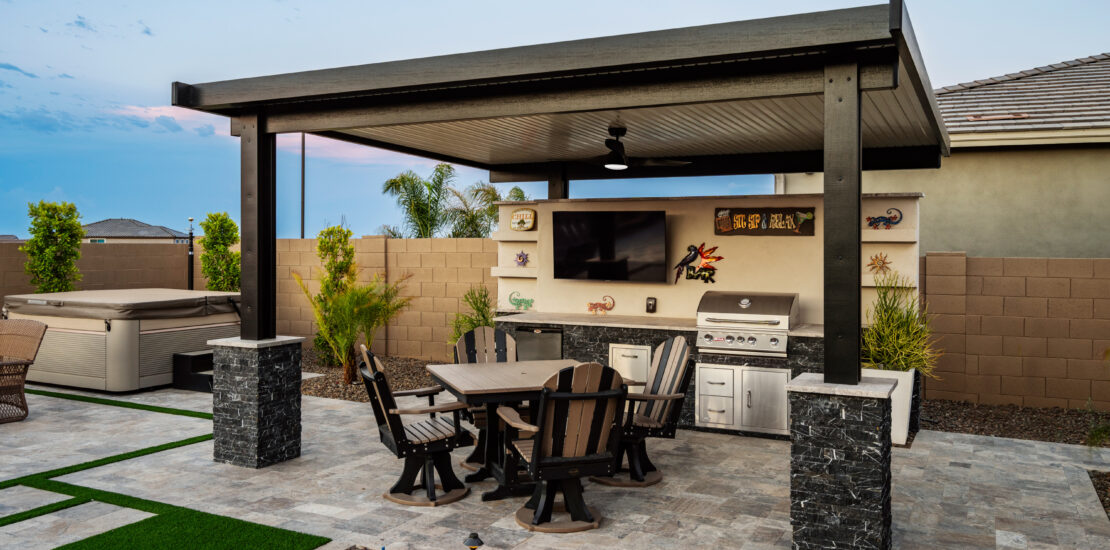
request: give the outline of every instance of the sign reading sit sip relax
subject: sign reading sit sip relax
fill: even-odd
[[[811,207],[776,207],[772,208],[715,208],[714,226],[716,235],[754,235],[777,236],[811,236],[815,234],[815,209]]]

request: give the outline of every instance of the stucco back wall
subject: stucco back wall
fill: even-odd
[[[1093,146],[1044,149],[975,150],[967,148],[955,150],[951,157],[944,159],[940,170],[878,171],[863,172],[864,192],[887,192],[920,191],[926,195],[921,203],[921,250],[965,250],[969,256],[1004,257],[1102,258],[1110,255],[1110,216],[1106,213],[1110,200],[1110,148]],[[785,174],[785,193],[821,192],[823,174]]]

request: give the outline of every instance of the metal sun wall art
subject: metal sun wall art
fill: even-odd
[[[699,246],[691,245],[687,247],[688,252],[675,267],[675,284],[685,274],[686,280],[700,280],[705,283],[715,283],[716,267],[711,264],[725,258],[714,254],[719,247],[705,248],[705,242]]]
[[[526,311],[533,308],[534,298],[521,298],[519,291],[513,291],[508,298],[510,304],[518,311]]]
[[[884,274],[890,271],[893,262],[889,259],[885,253],[880,252],[871,256],[867,266],[870,272],[874,274]]]
[[[522,250],[516,254],[515,258],[515,262],[517,267],[524,267],[528,264],[529,260],[529,255]]]
[[[883,229],[887,230],[891,229],[893,225],[897,225],[902,221],[903,217],[902,211],[896,208],[890,208],[886,210],[886,216],[870,216],[866,217],[866,221],[869,227],[876,230],[882,226]]]
[[[599,314],[604,315],[615,307],[615,300],[610,296],[607,295],[603,297],[602,301],[596,302],[587,302],[587,312],[595,315]]]

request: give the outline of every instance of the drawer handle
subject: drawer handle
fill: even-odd
[[[625,354],[621,354],[621,357],[626,358],[638,358],[638,355],[634,354],[633,355]]]
[[[715,409],[708,409],[708,412],[719,413],[724,413],[727,411],[724,409],[717,410]]]
[[[750,390],[746,392],[747,396],[747,408],[751,408],[751,400],[752,394]]]
[[[723,385],[727,384],[725,382],[721,382],[707,381],[708,384],[715,385]]]

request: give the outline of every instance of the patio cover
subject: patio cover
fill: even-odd
[[[820,171],[825,173],[826,380],[852,383],[859,378],[859,182],[861,169],[937,168],[950,147],[907,14],[900,0],[886,4],[798,15],[200,84],[173,83],[173,105],[231,116],[231,130],[242,142],[243,339],[265,339],[275,336],[274,199],[274,134],[304,132],[488,170],[491,182],[549,181],[549,198],[566,198],[568,180]],[[636,166],[614,173],[593,160],[607,152],[604,141],[611,123],[629,128],[623,141],[629,156],[688,161],[682,166]]]

